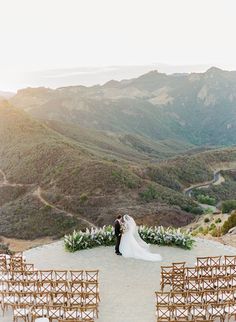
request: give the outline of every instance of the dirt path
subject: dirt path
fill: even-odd
[[[57,207],[46,200],[45,199],[42,195],[42,190],[39,186],[33,193],[33,195],[37,197],[43,204],[50,207],[59,212],[66,214],[66,216],[71,217],[75,217],[82,221],[88,225],[90,226],[88,227],[98,228],[93,223],[84,218],[77,215],[78,214],[73,214],[62,209]]]
[[[75,216],[80,220],[87,224],[90,227],[96,228],[98,227],[91,222],[84,218],[79,216],[76,214],[70,213],[64,210],[57,207],[49,202],[43,198],[42,193],[42,189],[38,186],[36,190],[31,193],[38,198],[43,204],[54,209],[59,212],[66,214],[66,216],[71,217],[75,217]],[[9,183],[6,176],[4,172],[0,169],[0,175],[2,176],[2,180],[0,180],[0,187],[6,186],[10,187],[14,187],[21,186],[19,187],[28,186],[32,186],[34,185],[14,183]]]

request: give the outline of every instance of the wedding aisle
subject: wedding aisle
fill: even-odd
[[[29,250],[25,252],[27,262],[32,263],[39,269],[100,269],[100,292],[101,298],[99,322],[155,322],[155,304],[154,291],[159,289],[160,277],[160,266],[169,264],[174,261],[185,261],[193,266],[196,256],[210,256],[228,254],[236,254],[235,248],[225,246],[216,242],[198,239],[194,249],[190,251],[172,247],[152,247],[153,251],[160,253],[164,261],[155,263],[129,259],[114,255],[112,247],[104,247],[72,253],[65,252],[62,242],[57,242]],[[9,313],[4,317],[0,317],[0,322],[8,322],[12,321],[11,315]]]

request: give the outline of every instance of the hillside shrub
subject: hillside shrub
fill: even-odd
[[[73,252],[80,250],[92,248],[100,246],[114,246],[116,241],[114,229],[112,226],[105,226],[102,228],[96,228],[86,229],[86,231],[75,231],[71,234],[65,235],[64,239],[64,243],[65,247],[68,251]],[[139,232],[140,236],[147,244],[162,245],[175,246],[186,249],[190,249],[193,247],[194,241],[191,234],[189,232],[185,232],[180,229],[171,228],[155,227],[139,226]]]
[[[215,221],[216,225],[217,224],[222,222],[221,218],[217,218]]]
[[[80,196],[80,201],[81,203],[85,203],[88,199],[88,195],[86,193],[82,193]]]
[[[207,216],[204,220],[205,223],[208,223],[210,220]]]
[[[236,211],[232,213],[229,217],[224,223],[222,227],[222,233],[223,235],[227,233],[228,233],[228,231],[232,228],[236,226]]]
[[[223,202],[222,205],[222,212],[224,213],[228,213],[232,211],[232,210],[236,210],[236,200],[227,200]]]
[[[207,195],[205,195],[201,194],[197,196],[197,201],[203,204],[205,204],[212,205],[212,206],[216,205],[216,199]]]
[[[150,185],[149,185],[147,189],[144,191],[140,193],[140,195],[143,201],[148,202],[152,201],[153,200],[157,199],[158,195],[157,191],[155,187],[156,186]]]

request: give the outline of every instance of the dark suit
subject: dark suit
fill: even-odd
[[[114,223],[115,232],[116,240],[115,252],[118,253],[119,253],[119,249],[121,238],[122,233],[121,229],[121,225],[118,219],[116,219]]]

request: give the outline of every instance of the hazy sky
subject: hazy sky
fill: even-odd
[[[231,0],[0,0],[0,86],[4,78],[11,79],[15,73],[38,70],[84,66],[99,66],[140,64],[152,64],[156,62],[171,64],[199,64],[216,65],[230,69],[236,69],[236,43],[235,39],[236,21],[236,0]]]

